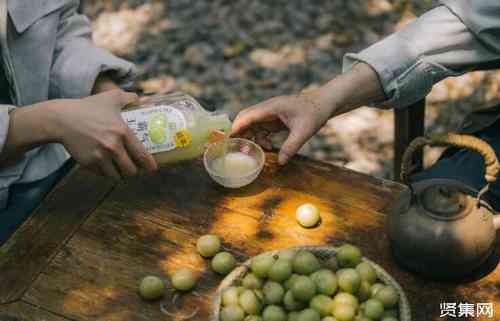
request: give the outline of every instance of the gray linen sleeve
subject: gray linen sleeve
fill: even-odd
[[[9,128],[10,117],[9,115],[10,111],[14,109],[15,107],[11,105],[6,105],[0,104],[0,153],[3,151],[6,141]]]
[[[96,47],[92,42],[91,35],[91,28],[89,20],[83,15],[77,14],[77,9],[78,1],[71,1],[72,4],[63,10],[58,30],[53,65],[51,71],[49,96],[52,98],[75,98],[88,96],[91,92],[98,75],[103,72],[108,72],[112,79],[120,86],[125,89],[131,85],[135,76],[136,72],[134,65],[113,55],[104,49]]]
[[[345,54],[343,70],[347,71],[356,63],[361,61],[370,65],[377,73],[387,97],[386,101],[375,102],[374,106],[385,108],[403,108],[421,99],[427,95],[434,84],[449,76],[456,76],[473,69],[475,65],[500,58],[500,51],[486,44],[480,39],[464,24],[463,20],[447,7],[442,5],[426,13],[402,29],[357,54]]]

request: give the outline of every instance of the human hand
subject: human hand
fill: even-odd
[[[332,114],[332,108],[328,104],[324,104],[320,99],[318,91],[311,91],[306,93],[302,93],[298,95],[282,96],[275,97],[241,111],[237,116],[234,122],[232,131],[233,135],[239,135],[254,138],[258,144],[268,149],[272,148],[270,138],[271,135],[282,131],[288,131],[288,136],[280,150],[278,159],[280,164],[284,164],[300,149],[302,145],[318,131],[328,120]]]
[[[117,179],[138,174],[140,169],[150,172],[157,169],[157,165],[153,157],[147,152],[142,144],[124,122],[120,113],[122,108],[126,105],[137,100],[137,95],[119,90],[112,90],[104,93],[81,99],[63,100],[53,100],[51,109],[55,116],[55,140],[62,143],[75,160],[83,166],[88,167],[101,174]]]

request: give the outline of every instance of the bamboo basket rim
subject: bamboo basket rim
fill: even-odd
[[[378,264],[364,257],[362,257],[363,261],[371,264],[375,269],[378,279],[384,283],[384,284],[393,286],[398,293],[400,298],[399,303],[399,310],[398,321],[411,321],[411,308],[407,297],[404,291],[397,281]],[[235,281],[242,278],[248,271],[253,257],[247,260],[225,277],[221,282],[215,293],[212,309],[211,321],[220,321],[221,294],[226,287],[232,286]],[[316,255],[320,261],[326,261],[330,258],[336,256],[336,248],[332,246],[299,246],[297,247],[293,247],[274,250],[264,252],[258,255],[267,254],[274,255],[278,254],[282,251],[289,250],[293,250],[297,252],[305,250],[309,251]]]

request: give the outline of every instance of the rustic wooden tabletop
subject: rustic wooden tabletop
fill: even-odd
[[[36,212],[9,241],[0,248],[0,315],[10,315],[28,321],[98,320],[115,321],[180,320],[182,315],[199,306],[200,312],[190,320],[208,320],[212,295],[221,279],[195,251],[195,242],[199,236],[210,232],[223,237],[225,247],[241,261],[262,251],[300,245],[338,245],[347,241],[361,247],[365,256],[380,264],[401,284],[410,300],[414,321],[446,320],[440,317],[440,302],[494,303],[495,318],[473,318],[469,320],[500,320],[500,266],[495,267],[488,275],[473,280],[451,283],[440,283],[428,281],[400,269],[392,259],[384,229],[384,222],[394,200],[404,187],[396,183],[378,179],[337,167],[297,157],[285,167],[277,168],[275,154],[270,153],[263,172],[257,181],[247,187],[235,190],[225,189],[212,182],[198,161],[165,168],[152,176],[135,178],[118,185],[80,169],[74,171],[50,194]],[[179,267],[191,267],[202,275],[195,293],[182,297],[182,306],[173,318],[162,313],[159,302],[143,302],[137,294],[137,284],[142,277],[152,274],[166,277]],[[315,203],[322,211],[322,224],[314,229],[302,229],[295,221],[295,208],[303,202]],[[169,291],[163,302],[170,302],[172,295]]]

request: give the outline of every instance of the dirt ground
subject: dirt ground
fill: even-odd
[[[342,57],[345,53],[359,51],[402,26],[433,5],[433,1],[345,0],[175,0],[155,1],[133,0],[124,1],[106,0],[83,0],[83,11],[92,19],[95,43],[117,54],[136,63],[140,71],[139,84],[145,91],[164,92],[179,90],[190,92],[207,107],[235,111],[272,96],[295,93],[306,87],[320,85],[341,72]],[[393,112],[369,108],[361,109],[330,121],[300,152],[308,156],[381,177],[392,178]],[[446,80],[436,85],[428,97],[426,127],[427,132],[457,130],[466,112],[475,108],[499,101],[500,72],[473,72],[460,77]],[[432,163],[440,153],[435,149],[426,152],[426,163]]]

